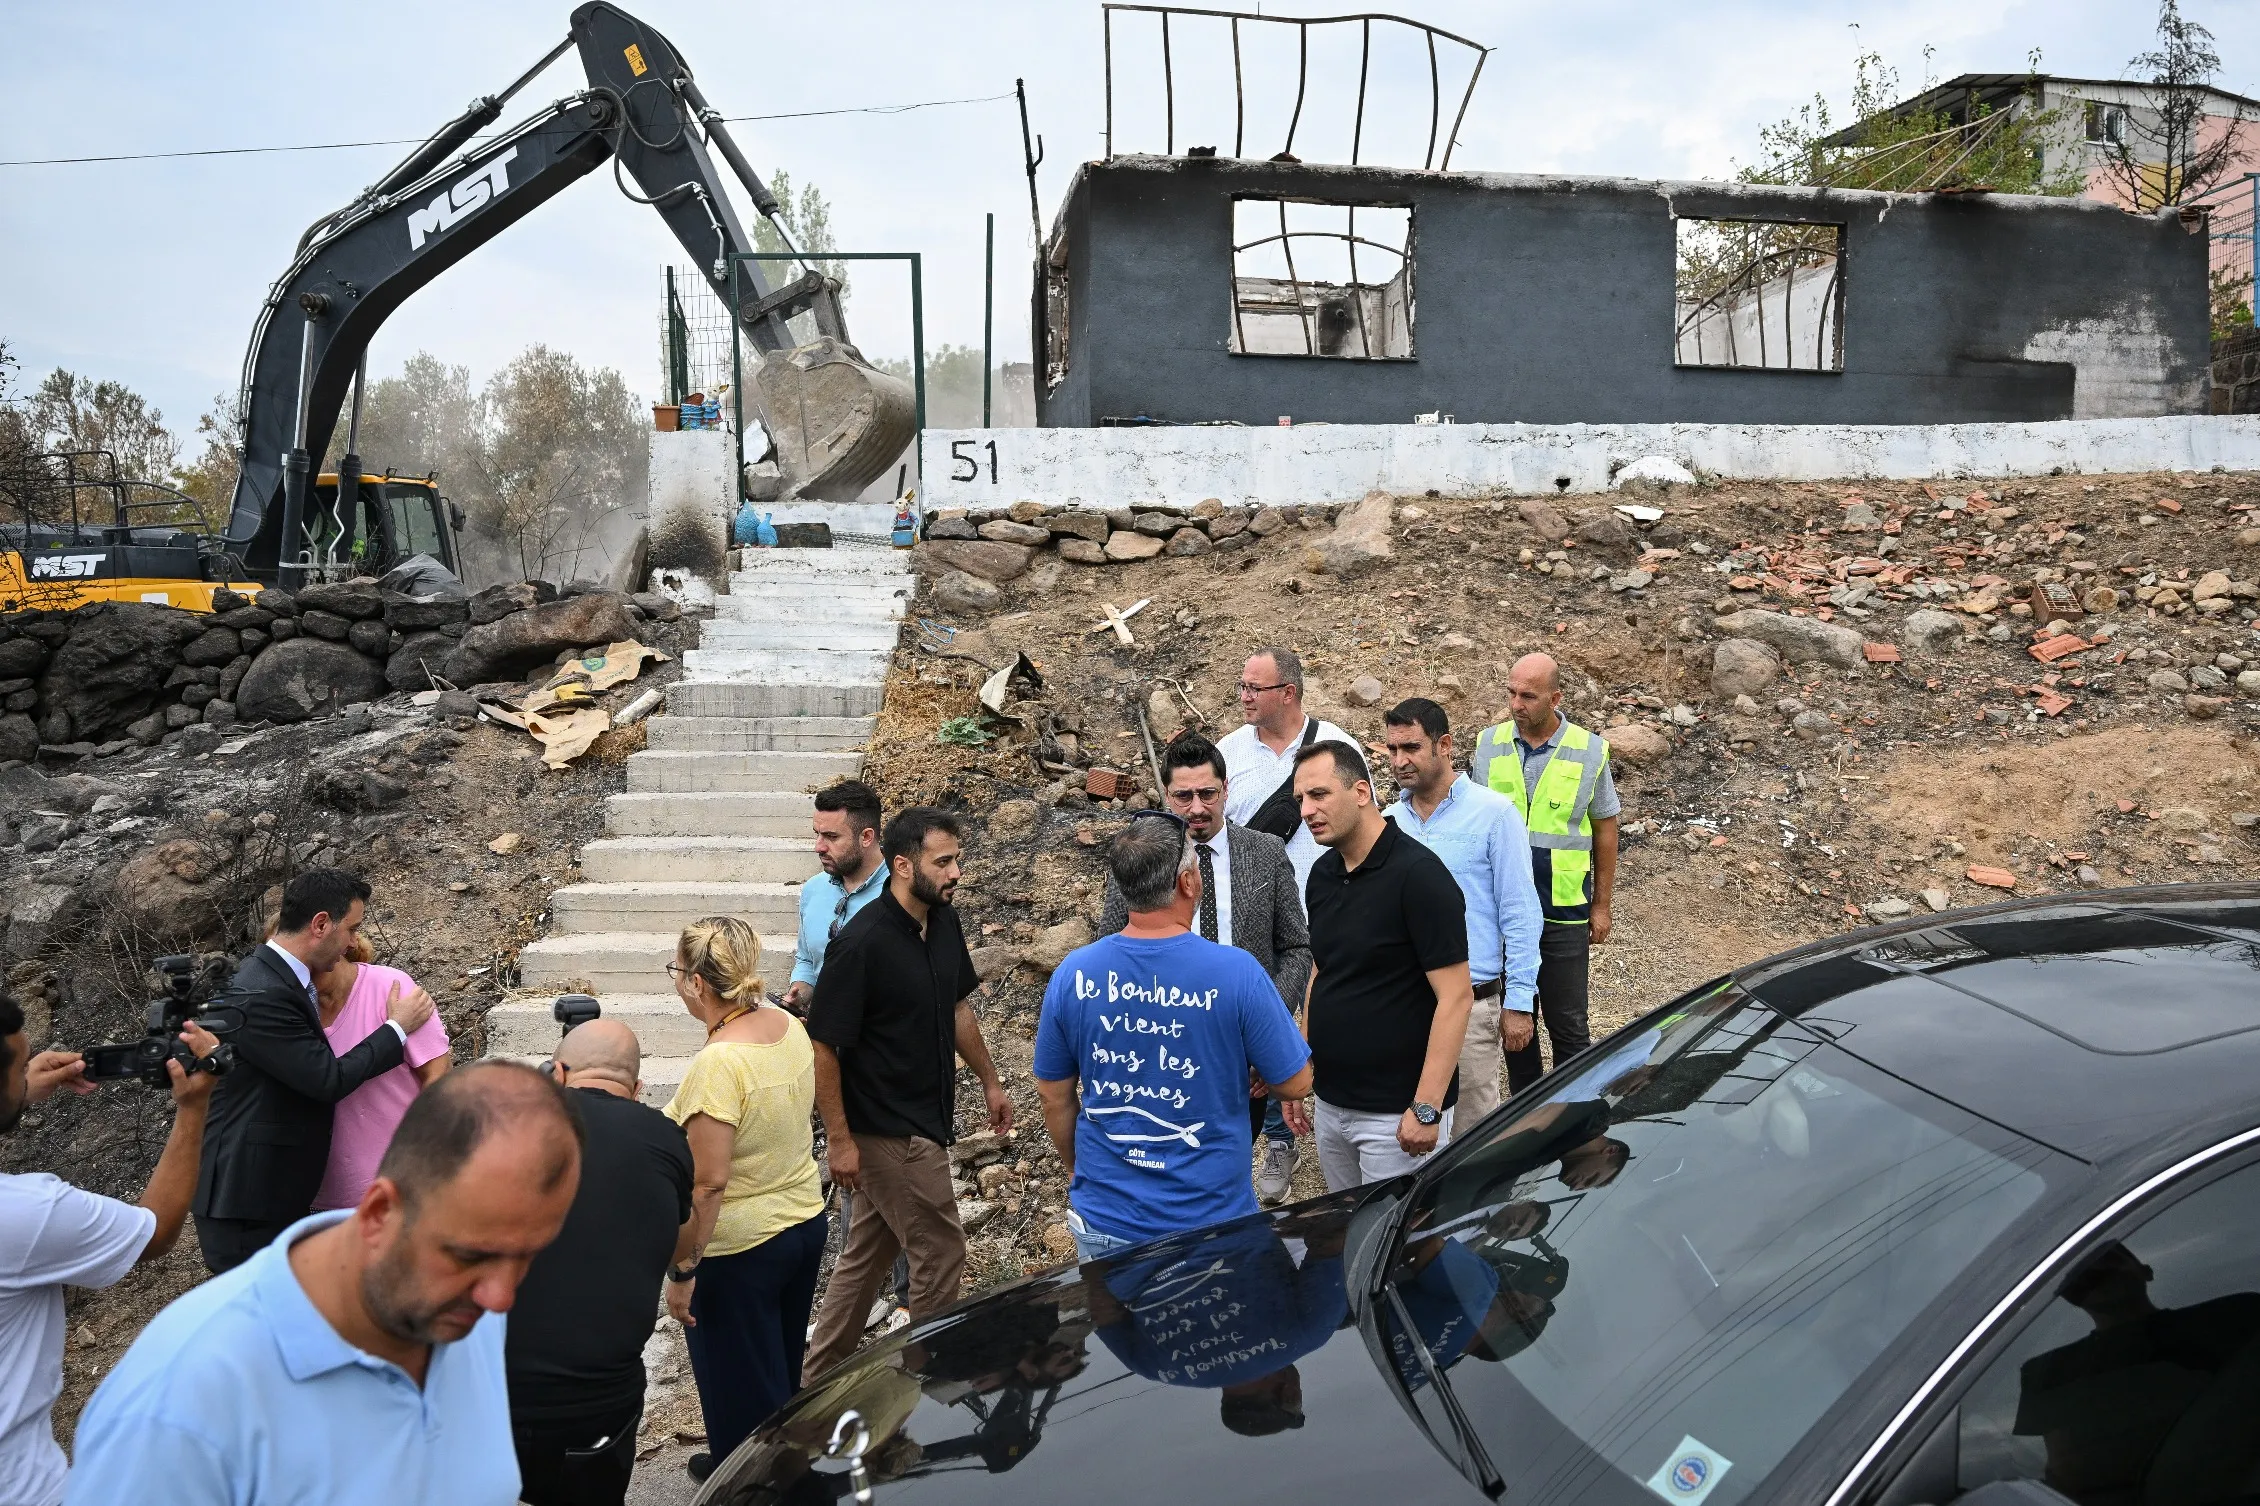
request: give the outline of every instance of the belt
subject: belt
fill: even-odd
[[[1474,985],[1473,997],[1478,1000],[1499,997],[1503,992],[1503,979],[1495,979]]]

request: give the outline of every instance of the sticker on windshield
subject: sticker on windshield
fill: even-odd
[[[1666,1500],[1688,1506],[1698,1506],[1732,1466],[1729,1460],[1691,1436],[1684,1436],[1659,1470],[1645,1482],[1650,1490]]]

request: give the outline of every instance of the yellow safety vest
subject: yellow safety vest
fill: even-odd
[[[1533,788],[1526,788],[1522,758],[1515,745],[1512,721],[1486,728],[1478,738],[1470,768],[1476,780],[1513,801],[1529,830],[1535,879],[1545,920],[1555,924],[1587,924],[1592,898],[1592,827],[1588,809],[1609,755],[1608,743],[1580,726],[1565,721],[1559,743],[1541,768]]]

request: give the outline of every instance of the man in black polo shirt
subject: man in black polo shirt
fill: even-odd
[[[693,1162],[684,1131],[664,1114],[640,1102],[640,1047],[632,1028],[602,1017],[577,1026],[560,1043],[548,1070],[576,1098],[587,1129],[579,1188],[561,1233],[533,1262],[520,1286],[506,1337],[506,1370],[523,1501],[539,1506],[618,1506],[630,1484],[646,1381],[642,1359],[669,1264],[690,1255]]]
[[[1300,1134],[1314,1127],[1325,1182],[1330,1192],[1403,1174],[1448,1140],[1457,1089],[1457,1065],[1473,1000],[1462,892],[1441,859],[1416,840],[1406,838],[1377,808],[1364,758],[1350,745],[1326,739],[1301,751],[1293,777],[1302,820],[1325,851],[1311,871],[1305,895],[1315,965],[1304,1025],[1311,1047],[1318,1106],[1314,1117],[1300,1104],[1290,1105],[1290,1123]]]
[[[812,1382],[853,1352],[879,1285],[901,1250],[910,1260],[909,1316],[918,1322],[956,1303],[966,1256],[946,1148],[954,1139],[955,1057],[962,1056],[983,1084],[991,1131],[1002,1135],[1011,1128],[1012,1112],[968,999],[978,982],[951,899],[960,876],[961,830],[947,813],[915,806],[888,821],[881,844],[890,875],[884,893],[858,913],[830,944],[808,1008],[807,1029],[814,1046],[817,1105],[825,1123],[832,1181],[859,1202],[819,1310],[803,1371]]]

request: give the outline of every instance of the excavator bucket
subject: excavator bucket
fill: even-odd
[[[852,345],[826,336],[797,347],[764,355],[755,378],[761,409],[776,445],[776,459],[790,495],[824,501],[850,502],[895,465],[916,435],[916,397],[909,383],[867,365]]]

